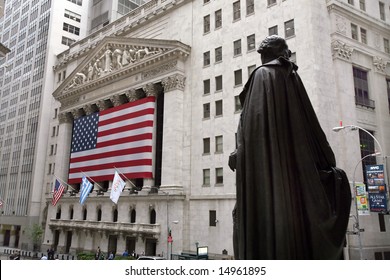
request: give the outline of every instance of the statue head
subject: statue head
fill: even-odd
[[[277,35],[270,35],[272,36],[267,36],[261,43],[257,51],[257,52],[261,54],[261,59],[263,63],[269,62],[270,61],[279,57],[283,57],[287,59],[291,56],[291,52],[288,48],[288,46],[285,40],[281,37]]]

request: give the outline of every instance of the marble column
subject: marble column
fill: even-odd
[[[56,174],[60,180],[67,181],[68,177],[70,156],[72,134],[73,118],[72,114],[64,112],[59,114],[59,131],[57,147],[56,162],[55,161],[56,169]]]
[[[181,189],[183,186],[182,170],[183,162],[183,152],[182,147],[184,134],[184,122],[183,118],[184,114],[183,110],[184,102],[185,77],[179,74],[175,74],[162,80],[162,84],[164,89],[164,114],[163,129],[164,133],[163,138],[162,167],[161,187],[169,189],[171,194],[174,189]]]

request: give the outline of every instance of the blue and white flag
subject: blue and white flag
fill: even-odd
[[[124,188],[126,183],[124,182],[117,171],[115,171],[115,173],[113,181],[110,196],[110,198],[116,205],[120,196],[120,195]]]
[[[90,183],[88,179],[84,176],[83,175],[82,181],[80,195],[80,204],[83,204],[85,201],[88,195],[93,187],[92,183]]]

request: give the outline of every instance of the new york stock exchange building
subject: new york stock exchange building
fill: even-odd
[[[234,88],[232,68],[224,78],[223,87],[231,83],[229,92],[222,89],[222,76],[225,70],[223,64],[204,66],[204,42],[195,38],[203,36],[203,30],[194,27],[196,21],[201,24],[202,19],[192,18],[190,11],[184,4],[163,5],[162,1],[151,1],[158,4],[144,7],[110,25],[105,29],[72,45],[69,50],[58,55],[53,74],[58,82],[53,93],[58,117],[52,120],[53,133],[49,144],[55,147],[55,161],[52,167],[52,176],[48,176],[47,217],[43,249],[54,247],[58,253],[71,254],[93,251],[100,247],[103,252],[121,254],[125,251],[148,255],[160,255],[168,259],[183,252],[197,253],[197,247],[207,247],[210,258],[233,258],[231,213],[235,202],[235,174],[227,168],[228,155],[235,149],[235,133],[239,112],[235,112],[235,97],[241,88]],[[110,198],[115,171],[119,174],[126,184],[116,204]],[[60,180],[66,189],[62,197],[55,206],[49,205],[53,180]],[[93,186],[85,200],[81,203],[83,177],[87,178]],[[207,46],[208,50],[213,50],[219,46]],[[253,59],[258,59],[258,55],[252,51]]]

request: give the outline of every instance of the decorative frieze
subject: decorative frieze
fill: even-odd
[[[174,60],[162,65],[156,67],[150,70],[146,71],[142,73],[142,80],[149,79],[156,76],[161,75],[170,71],[176,68],[177,64],[177,60]]]
[[[85,67],[76,73],[70,83],[65,87],[64,91],[68,91],[107,75],[135,63],[143,60],[151,56],[165,52],[168,49],[146,46],[113,44],[109,43],[103,48],[102,52],[98,52]]]
[[[333,41],[331,45],[332,47],[332,54],[333,58],[340,58],[348,60],[350,59],[353,52],[353,48],[338,40],[334,41]]]
[[[185,76],[184,76],[180,74],[176,74],[174,75],[173,75],[163,79],[162,82],[163,88],[164,86],[164,91],[166,92],[174,90],[182,90],[183,92],[185,85]]]
[[[336,15],[336,28],[337,32],[342,34],[345,35],[346,35],[346,20],[345,18],[338,15]]]

